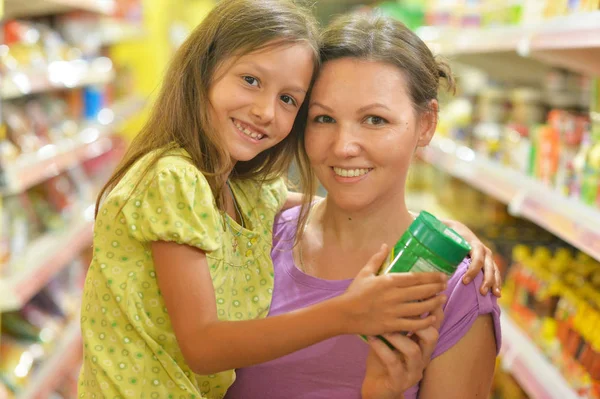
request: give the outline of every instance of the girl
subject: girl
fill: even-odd
[[[220,398],[235,379],[232,369],[267,361],[340,334],[373,334],[428,328],[436,319],[412,317],[437,309],[446,298],[438,295],[445,288],[445,276],[435,274],[378,277],[374,275],[386,254],[385,246],[368,262],[359,278],[339,297],[281,316],[263,319],[269,309],[273,290],[273,271],[270,257],[274,217],[286,202],[287,192],[279,176],[286,172],[304,123],[293,124],[295,119],[304,122],[303,104],[319,61],[315,25],[309,14],[287,0],[231,0],[221,1],[177,52],[149,121],[131,145],[129,152],[99,196],[94,234],[94,255],[85,283],[81,316],[84,356],[79,382],[80,398]]]
[[[274,229],[275,242],[273,252],[275,284],[269,318],[342,295],[360,271],[363,263],[382,241],[392,246],[413,221],[405,203],[405,180],[416,149],[428,145],[436,129],[438,109],[437,97],[440,80],[445,77],[452,89],[453,82],[449,68],[435,59],[425,44],[400,22],[376,15],[355,15],[341,18],[324,31],[321,54],[323,64],[312,89],[306,132],[299,145],[305,152],[306,177],[313,171],[327,191],[327,197],[313,207],[301,235],[297,236],[300,209],[296,207],[282,213]],[[449,299],[444,308],[444,319],[438,334],[430,328],[415,333],[415,342],[399,333],[384,335],[398,350],[392,351],[378,339],[372,339],[369,346],[356,337],[336,337],[273,361],[238,371],[238,378],[226,398],[304,398],[319,399],[386,398],[427,399],[450,398],[484,398],[489,394],[496,354],[500,347],[499,308],[494,297],[478,292],[481,276],[465,286],[459,282],[468,265],[466,260],[451,279],[445,294]]]

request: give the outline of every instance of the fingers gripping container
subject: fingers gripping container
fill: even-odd
[[[422,211],[392,249],[387,259],[380,270],[379,274],[410,272],[441,272],[451,276],[470,251],[471,247],[457,232],[446,226],[430,213]]]
[[[422,211],[401,237],[392,249],[386,260],[383,264],[378,274],[416,272],[441,272],[451,276],[472,249],[466,240],[455,231],[445,225],[434,216],[426,211]],[[391,347],[393,348],[385,339],[379,337]]]

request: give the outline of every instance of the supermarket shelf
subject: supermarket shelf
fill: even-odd
[[[0,191],[4,196],[22,192],[33,186],[59,174],[86,160],[94,158],[111,150],[114,142],[108,136],[109,130],[106,126],[90,125],[83,129],[75,140],[64,140],[60,143],[47,146],[39,150],[34,157],[21,157],[15,162],[7,166],[4,172],[6,184]],[[38,153],[45,153],[51,154],[39,156]]]
[[[11,261],[7,268],[15,272],[5,278],[0,279],[0,312],[18,309],[30,299],[58,272],[68,265],[69,261],[76,257],[82,250],[90,246],[92,242],[94,205],[90,205],[83,210],[80,217],[74,217],[72,223],[62,231],[47,233],[30,244],[24,254],[17,259]]]
[[[502,334],[502,367],[510,372],[530,397],[537,399],[581,399],[578,395],[572,390],[562,375],[543,354],[537,347],[519,328],[503,310],[501,318]]]
[[[584,205],[578,200],[566,197],[536,180],[478,155],[472,150],[447,139],[435,139],[420,155],[423,159],[509,206],[509,211],[514,215],[523,217],[530,220],[600,261],[600,210]]]
[[[114,79],[115,73],[112,62],[108,57],[99,57],[90,61],[81,60],[67,61],[57,61],[50,63],[47,69],[41,70],[19,71],[10,71],[2,78],[1,95],[2,99],[12,99],[31,94],[36,93],[61,89],[66,89],[90,85],[108,83]]]
[[[65,139],[56,144],[44,147],[34,154],[20,157],[15,161],[5,166],[4,172],[6,185],[0,192],[5,195],[21,192],[36,184],[59,174],[75,165],[79,164],[86,160],[94,158],[109,151],[113,148],[113,142],[109,137],[115,130],[119,130],[119,124],[127,120],[140,111],[145,106],[145,100],[140,97],[132,97],[114,104],[108,111],[104,112],[105,124],[96,123],[90,124],[85,124],[77,136],[71,139]]]
[[[535,63],[531,60],[536,60],[587,74],[600,74],[600,11],[554,18],[536,25],[508,27],[497,27],[485,29],[456,29],[425,27],[419,31],[420,36],[426,41],[433,51],[459,60],[464,57],[468,61],[477,63],[476,55],[480,57],[480,61],[491,67],[503,58],[507,61],[496,67],[511,66],[509,73],[521,74],[514,62],[522,64],[527,63],[532,67]],[[530,61],[519,59],[523,57],[530,57]]]
[[[142,21],[138,21],[112,17],[88,18],[78,18],[66,17],[60,20],[61,34],[67,42],[81,48],[88,48],[98,46],[108,46],[116,43],[141,39],[145,37],[147,32],[144,28]]]
[[[117,101],[109,108],[112,110],[114,117],[113,123],[120,124],[127,121],[131,118],[137,114],[142,111],[147,104],[147,98],[137,95],[132,96],[122,100]]]
[[[81,359],[82,347],[79,318],[75,317],[73,321],[68,324],[61,340],[57,345],[49,359],[47,359],[40,370],[32,376],[32,381],[27,387],[23,393],[18,395],[16,399],[39,399],[48,398],[51,393],[60,385],[62,377],[76,368]]]
[[[28,17],[30,16],[47,15],[78,10],[91,12],[106,15],[112,14],[115,10],[116,4],[115,0],[5,0],[4,11],[4,18]]]
[[[138,40],[144,38],[146,34],[146,32],[140,24],[121,22],[117,20],[103,22],[100,27],[100,41],[102,45],[107,46],[126,41]]]
[[[434,215],[439,218],[446,219],[455,219],[449,211],[439,204],[435,196],[430,192],[416,191],[418,192],[410,192],[406,193],[406,204],[408,209],[413,212],[419,212],[424,210]]]

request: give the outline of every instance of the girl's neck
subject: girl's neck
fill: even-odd
[[[222,181],[221,196],[223,200],[223,204],[224,210],[227,214],[239,224],[243,226],[244,224],[241,213],[239,212],[239,208],[237,204],[232,190],[230,186],[230,180],[234,174],[230,172],[231,173],[226,174],[221,177]]]

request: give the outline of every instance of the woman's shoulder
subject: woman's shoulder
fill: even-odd
[[[470,264],[470,259],[466,258],[459,266],[454,274],[448,281],[448,287],[445,293],[448,299],[444,307],[444,320],[441,327],[439,341],[434,353],[433,357],[439,356],[459,341],[469,330],[477,318],[480,316],[488,314],[492,316],[494,323],[497,345],[499,351],[501,342],[500,327],[500,308],[494,295],[490,292],[486,295],[481,294],[480,290],[483,280],[483,272],[480,272],[472,281],[467,284],[463,283],[462,279]]]
[[[482,284],[484,276],[482,271],[478,273],[474,279],[468,284],[463,284],[463,278],[468,269],[471,264],[471,258],[465,258],[458,267],[456,271],[448,281],[448,286],[446,293],[448,300],[446,308],[451,302],[457,306],[448,309],[455,311],[459,308],[476,308],[481,314],[489,313],[494,307],[498,307],[496,297],[489,293],[486,295],[481,294],[479,289]]]
[[[297,206],[285,210],[277,214],[274,223],[273,232],[274,246],[294,241],[299,220],[301,206]]]

